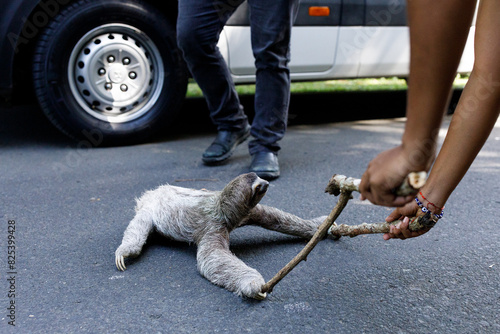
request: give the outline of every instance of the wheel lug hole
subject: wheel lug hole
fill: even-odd
[[[124,65],[129,65],[131,61],[130,62],[130,58],[127,57],[123,59],[122,62]]]
[[[104,88],[109,91],[110,90],[112,89],[112,83],[108,82],[106,84],[105,82]]]
[[[124,84],[122,84],[121,86],[120,84],[120,89],[124,92],[126,92],[128,90],[128,86]]]
[[[129,74],[129,78],[132,79],[133,79],[137,78],[137,76],[136,72],[130,72]]]
[[[115,57],[112,55],[111,55],[107,57],[107,61],[110,63],[113,63],[115,61]]]

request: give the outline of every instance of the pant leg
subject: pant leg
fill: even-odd
[[[179,9],[177,25],[177,40],[191,73],[203,92],[210,112],[210,117],[219,130],[238,130],[244,128],[248,122],[238,97],[228,68],[217,46],[218,39],[225,23],[230,16],[241,2],[237,0],[179,0]]]
[[[278,152],[280,148],[278,141],[282,139],[285,133],[287,121],[290,96],[290,75],[288,65],[290,58],[290,42],[292,25],[297,13],[299,0],[249,0],[252,43],[252,47],[255,59],[256,73],[255,116],[253,121],[251,134],[255,138],[249,144],[250,154],[265,151]]]

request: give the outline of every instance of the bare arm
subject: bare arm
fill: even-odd
[[[385,151],[370,162],[360,185],[362,196],[374,203],[389,206],[399,206],[411,200],[411,197],[397,197],[391,193],[391,189],[400,184],[405,176],[411,171],[429,170],[435,156],[437,134],[448,103],[452,85],[468,34],[475,7],[475,0],[445,0],[441,1],[425,0],[408,1],[408,13],[410,29],[410,40],[411,50],[407,113],[407,121],[401,145],[391,150]]]
[[[497,59],[500,54],[500,42],[497,37],[500,30],[500,22],[498,18],[500,14],[500,2],[492,0],[483,0],[480,5],[478,15],[475,40],[475,64],[469,80],[464,90],[450,125],[448,133],[426,184],[422,190],[428,200],[438,207],[442,207],[462,179],[487,139],[499,115],[500,109],[500,64]],[[410,203],[405,207],[397,210],[390,215],[388,220],[398,219],[402,215],[410,215],[418,209],[416,203]],[[394,229],[384,238],[401,237],[411,237],[417,235],[411,235],[405,225]],[[434,211],[441,211],[437,208],[432,207]]]
[[[500,54],[500,42],[497,37],[500,32],[500,22],[498,18],[500,14],[500,2],[492,0],[483,0],[479,8],[478,19],[475,41],[475,64],[469,80],[463,93],[451,122],[447,136],[432,171],[425,191],[441,205],[443,205],[465,174],[487,139],[499,115],[500,105],[500,65],[498,61]]]

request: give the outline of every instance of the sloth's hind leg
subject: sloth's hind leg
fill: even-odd
[[[115,252],[115,263],[117,268],[122,271],[126,270],[125,262],[125,258],[138,256],[141,252],[142,248],[153,228],[153,223],[151,218],[139,211],[125,230],[121,245],[117,249]]]
[[[266,298],[266,294],[260,291],[265,282],[261,274],[256,270],[248,266],[241,260],[234,255],[229,249],[229,234],[225,231],[220,233],[213,232],[205,234],[198,244],[197,259],[199,272],[206,278],[213,283],[235,293],[240,296],[244,296],[260,300]]]

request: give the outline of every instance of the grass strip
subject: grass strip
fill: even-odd
[[[407,90],[407,84],[405,79],[394,77],[389,78],[375,78],[353,79],[343,79],[322,81],[300,82],[291,82],[291,94],[312,93],[323,93],[346,92],[386,91],[403,90]],[[191,79],[188,85],[187,97],[195,98],[203,96],[202,91],[194,81]],[[244,85],[236,85],[236,90],[239,95],[251,95],[255,94],[255,84],[246,84]],[[464,87],[468,79],[468,76],[457,75],[453,85],[454,89],[460,89]]]

